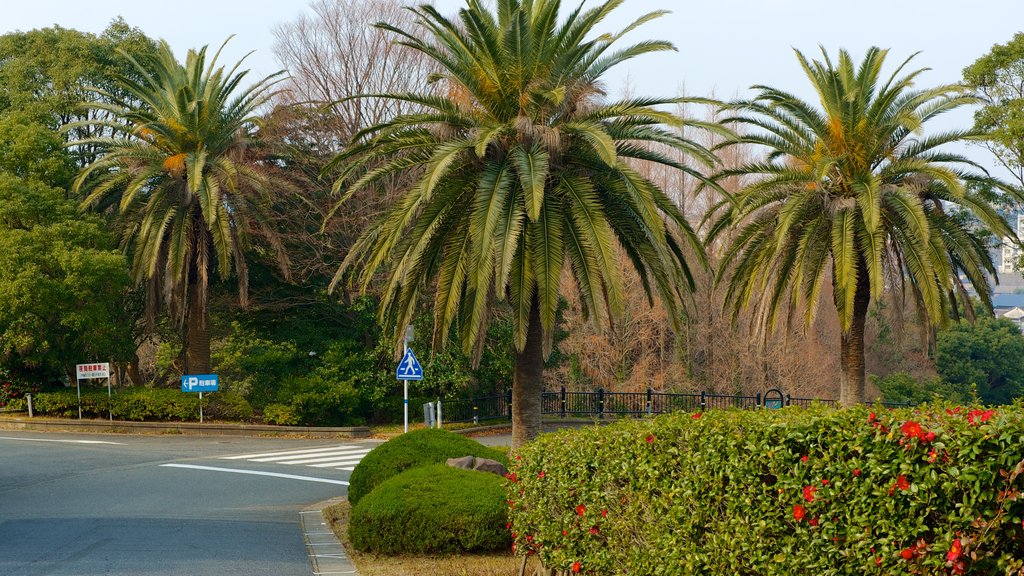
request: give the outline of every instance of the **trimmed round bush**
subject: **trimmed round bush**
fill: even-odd
[[[512,540],[506,527],[507,517],[503,478],[491,473],[451,468],[442,463],[408,470],[383,482],[353,507],[349,525],[349,537],[356,550],[385,554],[405,554],[451,553],[508,549]]]
[[[715,410],[702,414],[680,414],[541,436],[516,452],[506,491],[517,553],[536,553],[548,568],[592,574],[700,574],[710,576],[745,574],[812,576],[994,575],[1024,573],[1024,402],[998,408],[933,406],[896,410],[861,407],[844,410],[824,408],[749,411]]]
[[[507,457],[502,453],[456,433],[435,429],[420,429],[403,434],[384,443],[367,454],[356,466],[349,480],[348,495],[349,500],[354,506],[377,486],[386,480],[406,470],[419,466],[442,463],[451,458],[470,456],[492,459],[508,465]]]

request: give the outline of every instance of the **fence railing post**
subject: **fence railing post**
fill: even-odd
[[[761,391],[756,393],[755,407],[763,407]]]
[[[652,409],[653,391],[649,386],[646,391],[646,412],[647,416],[652,416]]]
[[[560,393],[560,417],[565,418],[567,414],[567,394],[565,386],[561,386]]]
[[[29,418],[32,418],[34,416],[33,411],[33,406],[32,397],[31,393],[26,395],[27,402],[28,414]]]
[[[600,419],[604,419],[605,405],[605,392],[603,388],[598,388],[598,414]]]
[[[786,407],[791,406],[791,394],[787,393],[785,399],[785,405],[788,406]]]
[[[512,417],[512,398],[513,396],[512,389],[508,389],[506,394],[507,406],[507,416],[510,420]]]
[[[470,402],[472,406],[472,420],[475,425],[479,424],[479,409],[476,397],[471,397]]]
[[[700,410],[705,412],[707,404],[706,392],[702,390],[700,394]]]

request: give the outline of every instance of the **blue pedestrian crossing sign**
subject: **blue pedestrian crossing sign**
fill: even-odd
[[[414,354],[412,348],[407,348],[403,357],[397,368],[396,374],[397,380],[423,380],[423,371],[421,366]]]

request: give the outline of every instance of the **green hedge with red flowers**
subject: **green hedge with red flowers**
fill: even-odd
[[[545,435],[516,451],[507,483],[514,547],[519,554],[537,554],[547,567],[570,573],[598,574],[767,575],[1024,575],[1024,403],[989,410],[934,406],[894,411],[864,408],[837,410],[822,407],[773,411],[711,411],[702,415],[681,414]]]

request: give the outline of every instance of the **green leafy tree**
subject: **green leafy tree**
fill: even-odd
[[[1024,359],[1024,336],[1015,322],[1002,318],[981,318],[975,324],[963,323],[956,324],[938,334],[936,342],[935,367],[943,379],[965,393],[976,385],[978,396],[987,404],[1007,404],[1024,394],[1024,372],[1020,369]]]
[[[994,45],[990,52],[963,70],[965,82],[982,101],[982,106],[975,114],[976,127],[990,136],[986,143],[1001,164],[1014,175],[1017,181],[1024,187],[1024,33],[1017,33],[1008,43]]]
[[[138,29],[131,27],[121,19],[115,19],[100,36],[74,30],[57,27],[21,32],[14,32],[0,36],[0,108],[3,124],[14,121],[35,131],[42,130],[57,131],[67,124],[80,123],[63,134],[63,138],[72,141],[111,134],[107,128],[97,123],[82,123],[88,120],[101,120],[109,118],[107,112],[94,108],[85,108],[80,105],[83,100],[113,101],[90,91],[89,87],[98,87],[122,99],[129,97],[116,83],[117,76],[137,77],[128,55],[138,58],[153,54],[156,48],[155,43]],[[95,146],[77,146],[70,149],[66,159],[75,165],[82,166],[94,160],[97,150]],[[69,180],[74,172],[65,175]]]
[[[185,370],[194,374],[210,370],[210,345],[208,297],[210,278],[216,272],[223,280],[236,272],[241,303],[247,305],[247,268],[245,252],[255,232],[265,238],[287,275],[287,259],[273,230],[264,224],[273,178],[247,155],[247,149],[257,141],[258,109],[271,97],[274,75],[242,89],[247,71],[217,66],[217,55],[207,64],[207,48],[189,51],[183,64],[178,62],[166,42],[160,41],[155,57],[144,59],[130,58],[137,77],[117,75],[117,84],[126,97],[97,88],[100,99],[86,105],[107,114],[110,120],[86,120],[69,127],[98,126],[111,130],[115,135],[77,140],[74,145],[102,147],[103,155],[81,171],[74,184],[75,191],[88,191],[82,206],[98,206],[118,210],[123,243],[130,255],[134,281],[145,285],[151,313],[162,302],[168,305],[171,316],[184,326]]]
[[[353,244],[334,281],[355,275],[365,291],[383,266],[381,318],[396,349],[424,291],[433,290],[434,348],[442,348],[454,334],[469,358],[480,359],[492,307],[501,300],[511,306],[513,356],[513,445],[520,445],[540,432],[544,358],[550,354],[563,272],[568,272],[590,317],[598,323],[617,318],[623,310],[622,284],[615,249],[618,243],[639,273],[649,299],[657,292],[677,323],[681,314],[681,297],[692,285],[690,261],[705,262],[701,245],[687,221],[665,193],[630,166],[636,160],[669,166],[702,177],[660,150],[678,151],[710,165],[715,158],[700,145],[679,135],[683,121],[656,107],[680,101],[640,97],[607,103],[600,82],[609,68],[642,54],[673,49],[668,42],[646,41],[616,49],[619,38],[664,12],[649,13],[614,34],[596,34],[594,29],[622,3],[614,0],[574,10],[559,24],[560,0],[497,0],[492,11],[480,0],[469,0],[453,22],[428,5],[413,8],[421,35],[382,23],[406,46],[427,56],[440,70],[432,79],[441,83],[441,97],[434,92],[383,95],[421,108],[364,130],[335,162],[344,168],[335,186],[348,198],[366,187],[384,185],[390,177],[413,177],[394,205]]]
[[[131,359],[134,348],[130,330],[131,320],[124,307],[129,280],[124,256],[115,249],[114,240],[103,220],[96,216],[80,217],[74,203],[64,199],[65,191],[32,180],[26,181],[5,172],[0,172],[0,365],[21,378],[43,381],[73,374],[75,363],[93,360],[125,361]]]
[[[1009,225],[969,183],[988,183],[1008,191],[1007,185],[989,178],[973,161],[943,149],[945,145],[978,137],[974,131],[955,130],[924,136],[923,125],[940,114],[977,101],[957,85],[917,90],[912,85],[922,69],[903,74],[911,56],[887,78],[881,75],[887,51],[872,47],[858,66],[845,50],[834,63],[823,50],[823,61],[809,60],[799,51],[795,52],[820,102],[817,107],[785,91],[758,85],[756,98],[730,106],[737,115],[727,120],[750,130],[738,142],[762,145],[768,157],[722,173],[718,177],[753,177],[731,203],[723,203],[710,235],[712,239],[734,226],[739,228],[725,251],[719,276],[727,279],[727,299],[735,318],[743,307],[753,305],[760,312],[754,316],[764,330],[771,330],[782,310],[789,323],[802,310],[807,326],[814,320],[825,279],[831,280],[833,302],[839,318],[841,347],[840,403],[847,406],[863,401],[865,388],[864,331],[869,304],[889,286],[901,286],[912,294],[926,320],[939,325],[948,321],[957,296],[966,297],[959,275],[972,284],[989,310],[989,276],[996,273],[986,243],[974,233],[975,226],[986,227],[999,235],[1010,235]],[[952,209],[973,214],[971,221],[951,216]]]

